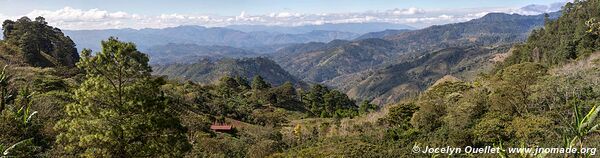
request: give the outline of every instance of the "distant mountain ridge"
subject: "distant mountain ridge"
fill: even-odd
[[[387,30],[376,32],[370,32],[362,35],[356,38],[355,40],[359,40],[371,38],[383,38],[387,36],[390,36],[400,34],[405,32],[412,31],[412,30],[405,29],[399,30],[389,29],[385,29]]]
[[[115,36],[124,41],[130,41],[136,43],[139,49],[143,50],[156,45],[165,45],[169,43],[208,45],[216,45],[238,47],[243,48],[279,44],[315,42],[328,42],[335,39],[352,39],[358,37],[359,34],[348,32],[332,31],[312,30],[308,32],[297,34],[290,34],[266,32],[245,32],[227,28],[217,27],[209,28],[201,26],[180,26],[160,29],[118,29],[96,30],[64,30],[65,34],[71,37],[76,42],[78,49],[89,48],[95,50],[99,49],[99,42],[111,36]]]
[[[390,29],[401,30],[413,30],[417,28],[403,24],[399,24],[378,22],[372,22],[368,23],[336,23],[338,24],[329,23],[318,25],[291,26],[278,26],[256,25],[232,25],[225,27],[246,32],[258,32],[256,31],[265,32],[270,32],[292,34],[299,34],[309,32],[315,30],[337,31],[346,32],[350,32],[360,34],[365,34],[365,33],[382,31]]]

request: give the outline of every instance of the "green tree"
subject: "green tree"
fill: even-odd
[[[271,86],[271,85],[264,81],[264,79],[259,75],[258,75],[254,77],[252,83],[252,89],[257,90],[265,90],[272,87]]]
[[[307,109],[309,109],[313,115],[317,116],[322,114],[323,107],[324,101],[323,96],[328,93],[329,93],[329,89],[327,87],[317,84],[312,86],[311,86],[310,90],[306,93],[303,95],[305,95],[302,99]]]
[[[248,82],[247,78],[239,76],[235,78],[236,81],[239,86],[238,88],[241,90],[249,90],[251,87]]]
[[[24,54],[23,56],[25,61],[33,66],[47,67],[52,66],[62,66],[73,67],[79,59],[79,55],[75,47],[75,43],[68,37],[63,34],[61,30],[47,25],[48,24],[43,17],[37,17],[33,21],[27,17],[23,17],[15,21],[7,20],[3,22],[4,37],[6,42],[16,45],[22,50]]]
[[[491,110],[511,115],[515,113],[519,115],[523,115],[530,112],[530,109],[535,109],[529,99],[532,93],[530,89],[531,86],[536,84],[539,78],[547,75],[547,68],[537,63],[526,62],[524,63],[516,64],[505,68],[497,73],[494,87],[494,91],[491,95]]]
[[[86,71],[86,79],[75,93],[76,102],[65,106],[66,118],[58,122],[55,128],[61,132],[57,137],[56,147],[62,148],[64,156],[105,157],[182,157],[190,148],[185,134],[186,130],[168,108],[159,88],[162,80],[153,79],[150,74],[151,69],[148,65],[148,56],[138,51],[133,43],[124,43],[112,37],[102,43],[102,51],[93,57],[90,50],[82,51],[83,59],[76,65]]]
[[[396,106],[391,107],[386,117],[380,119],[380,121],[382,121],[388,125],[401,128],[402,130],[406,130],[412,127],[410,123],[410,121],[413,115],[418,109],[418,107],[412,102],[408,102],[410,103],[403,103]]]
[[[456,104],[458,100],[462,98],[464,92],[472,87],[461,81],[447,81],[436,85],[434,85],[424,92],[419,98],[417,104],[419,106],[419,110],[415,112],[411,120],[411,124],[416,128],[422,131],[432,131],[438,128],[443,125],[443,118],[447,113],[447,109],[451,106]]]
[[[385,124],[389,126],[386,130],[385,136],[392,140],[397,140],[402,139],[404,140],[414,138],[418,132],[416,129],[414,129],[410,123],[410,121],[413,115],[418,109],[414,102],[409,102],[407,103],[402,103],[396,106],[390,107],[388,114],[384,118],[380,118],[378,121]]]
[[[296,94],[297,96],[296,90],[291,82],[285,82],[284,84],[278,87],[274,88],[275,93],[277,97],[277,100],[278,104],[289,104],[292,102],[297,101],[296,98]]]
[[[223,76],[219,81],[218,86],[217,84],[218,89],[217,89],[220,96],[224,99],[226,99],[234,95],[239,92],[239,89],[240,85],[239,85],[237,80],[228,76]]]

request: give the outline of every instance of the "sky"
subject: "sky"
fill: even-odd
[[[142,28],[157,28],[172,27],[182,25],[198,25],[212,27],[217,27],[231,25],[277,25],[286,26],[317,25],[327,23],[352,23],[383,22],[404,24],[419,28],[435,25],[466,21],[483,16],[488,13],[493,12],[513,13],[528,15],[540,14],[546,12],[558,11],[567,0],[359,0],[237,0],[78,0],[0,0],[0,19],[16,19],[23,16],[34,17],[41,16],[45,17],[49,24],[64,29],[79,30],[83,29]]]

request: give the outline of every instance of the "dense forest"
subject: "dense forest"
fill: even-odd
[[[562,16],[554,20],[546,16],[545,27],[534,30],[525,42],[517,44],[509,50],[506,59],[499,59],[495,66],[465,80],[446,75],[421,92],[407,97],[401,101],[384,107],[370,104],[371,100],[353,100],[340,90],[319,84],[303,85],[295,81],[271,83],[260,75],[224,75],[212,82],[202,83],[169,79],[165,76],[154,76],[148,55],[138,50],[136,44],[111,37],[102,41],[100,52],[85,49],[78,53],[72,40],[59,29],[52,27],[41,16],[34,20],[24,17],[15,21],[7,20],[2,24],[4,39],[0,43],[0,64],[5,66],[0,72],[0,157],[447,157],[595,157],[590,153],[577,153],[561,155],[540,153],[532,154],[507,152],[504,147],[558,147],[595,148],[600,147],[600,52],[600,0],[568,2],[563,8]],[[424,55],[423,60],[433,66],[441,60],[458,65],[460,59],[483,54],[479,46],[467,50],[452,48]],[[491,154],[428,154],[414,151],[426,147],[499,147],[501,151]],[[228,124],[236,128],[223,133],[212,128],[213,124]],[[409,75],[413,67],[400,63],[389,67],[403,67],[401,73]],[[372,46],[390,41],[370,39]],[[243,63],[253,59],[229,60]],[[273,61],[258,58],[266,63]],[[466,64],[475,67],[483,64]]]

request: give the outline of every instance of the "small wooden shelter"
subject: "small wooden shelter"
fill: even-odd
[[[222,132],[226,133],[231,132],[234,128],[233,126],[225,123],[221,123],[215,122],[210,126],[210,129],[216,132]]]

